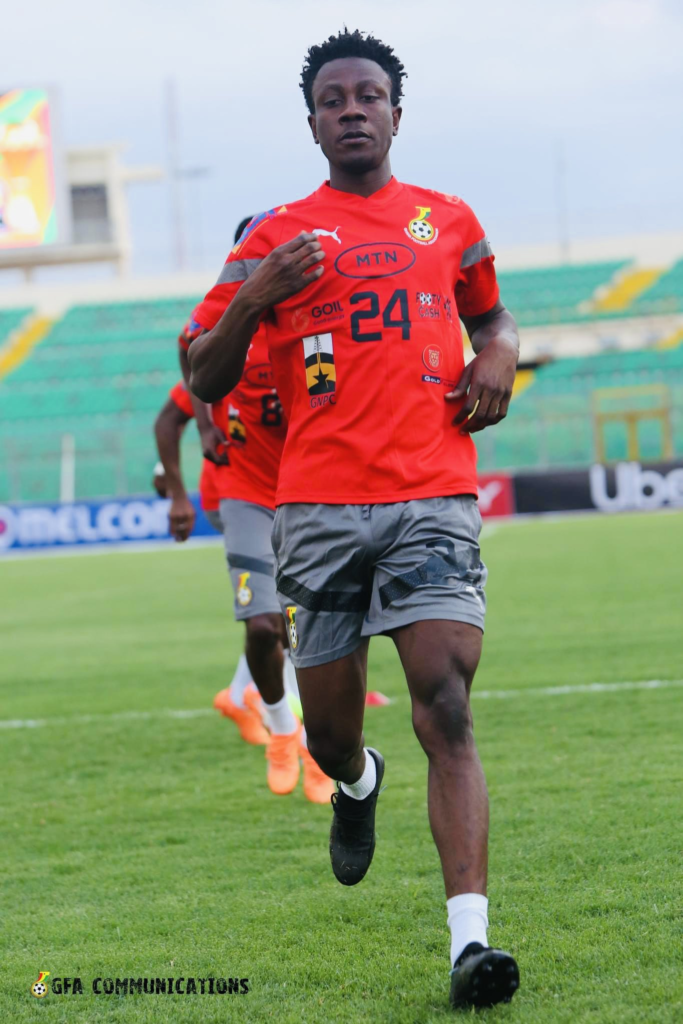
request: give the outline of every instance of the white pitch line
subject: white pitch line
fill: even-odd
[[[0,729],[40,728],[47,726],[67,726],[119,720],[148,720],[156,718],[187,719],[215,715],[215,710],[210,708],[198,709],[164,709],[153,711],[135,711],[37,719],[20,719],[0,720]],[[530,696],[560,696],[576,694],[588,694],[683,687],[683,680],[650,680],[642,681],[607,683],[598,683],[517,690],[483,691],[473,691],[472,698],[487,699],[512,699]]]
[[[213,708],[202,708],[200,709],[163,709],[156,711],[134,711],[73,716],[64,716],[47,719],[28,719],[0,720],[0,729],[38,728],[51,725],[63,726],[68,725],[90,724],[97,722],[124,720],[146,720],[158,718],[187,719],[217,714]]]
[[[479,691],[473,690],[472,697],[483,699],[511,699],[528,696],[559,696],[577,694],[584,694],[605,693],[636,690],[648,690],[683,686],[683,680],[650,680],[629,682],[581,684],[540,688],[530,688],[522,690]]]

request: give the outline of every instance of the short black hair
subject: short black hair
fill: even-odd
[[[314,45],[307,52],[302,69],[300,85],[310,113],[314,113],[312,90],[315,79],[322,66],[333,60],[349,57],[359,57],[371,60],[379,64],[391,79],[391,106],[397,106],[403,96],[402,79],[407,77],[404,66],[395,54],[393,48],[370,35],[362,32],[357,29],[350,33],[346,27],[335,36],[331,36],[320,45]]]
[[[253,215],[244,218],[238,225],[235,232],[234,238],[234,242],[236,245],[243,233],[246,228],[253,218]]]

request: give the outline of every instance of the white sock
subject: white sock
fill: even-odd
[[[246,656],[242,654],[239,660],[232,680],[229,687],[231,700],[239,707],[244,707],[243,695],[246,688],[252,681],[251,672],[247,663]]]
[[[472,942],[480,942],[484,947],[488,946],[487,935],[488,919],[487,915],[488,901],[485,896],[475,893],[467,893],[454,896],[447,900],[448,924],[451,931],[451,964],[453,965],[468,944]]]
[[[365,748],[365,765],[363,773],[357,782],[351,784],[341,783],[340,786],[344,793],[357,800],[361,800],[370,795],[376,784],[377,776],[376,762],[372,755]]]
[[[283,680],[285,691],[289,693],[299,701],[300,697],[295,668],[290,658],[289,651],[284,649],[283,656]]]
[[[272,734],[279,735],[290,734],[296,730],[297,726],[297,719],[289,705],[287,694],[285,694],[279,701],[273,704],[267,704],[264,700],[263,704],[265,712],[266,723]]]

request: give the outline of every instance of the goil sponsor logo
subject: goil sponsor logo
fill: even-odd
[[[342,303],[339,300],[318,305],[312,307],[311,312],[314,319],[319,319],[323,317],[328,318],[335,316],[335,314],[342,315],[344,311]]]

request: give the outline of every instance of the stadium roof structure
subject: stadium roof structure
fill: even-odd
[[[126,188],[131,183],[160,181],[164,176],[164,169],[155,165],[126,166],[120,157],[126,148],[124,144],[113,143],[93,146],[67,147],[64,152],[65,176],[72,238],[67,242],[19,248],[0,248],[0,269],[21,269],[27,283],[31,283],[33,270],[39,267],[100,262],[113,263],[120,278],[128,273],[132,246],[127,207]]]

